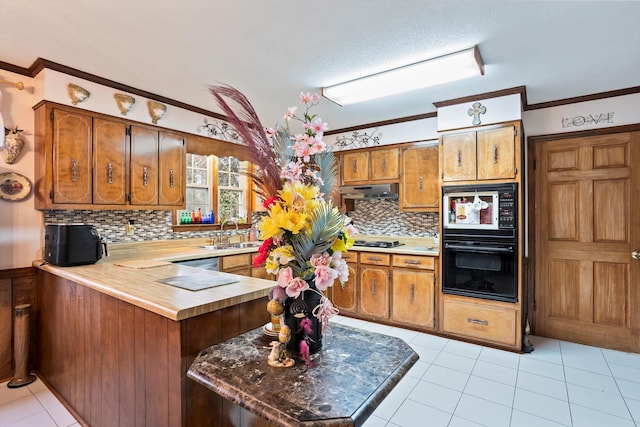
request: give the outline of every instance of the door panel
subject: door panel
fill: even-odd
[[[535,157],[539,164],[536,170],[536,270],[535,274],[537,310],[536,325],[538,334],[571,341],[628,351],[640,352],[640,285],[639,281],[640,261],[632,259],[631,252],[640,250],[640,217],[637,213],[640,196],[640,131],[547,141],[535,145]]]

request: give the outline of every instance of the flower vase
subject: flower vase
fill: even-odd
[[[291,330],[291,337],[287,345],[287,349],[295,354],[300,354],[300,342],[305,339],[305,333],[301,328],[300,323],[302,319],[307,318],[311,320],[311,333],[308,337],[309,354],[313,354],[319,351],[322,347],[322,326],[317,317],[312,314],[314,308],[320,304],[321,296],[319,293],[313,290],[308,290],[300,293],[297,298],[289,298],[285,301],[284,322]]]

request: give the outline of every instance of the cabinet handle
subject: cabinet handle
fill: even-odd
[[[457,166],[460,167],[462,166],[462,154],[461,149],[459,146],[457,149]]]
[[[367,260],[372,261],[382,261],[382,258],[378,257],[368,257]]]
[[[76,182],[78,178],[78,167],[77,160],[74,158],[72,158],[71,161],[71,180],[72,182]]]
[[[143,169],[143,186],[148,186],[148,167],[144,166]]]
[[[386,158],[383,158],[382,161],[382,171],[385,172],[386,172]]]
[[[107,166],[107,178],[108,184],[112,184],[113,182],[113,165],[110,161]]]
[[[467,318],[467,322],[474,324],[482,325],[484,326],[488,326],[489,322],[487,320],[483,320],[471,318]]]
[[[356,173],[357,171],[357,162],[355,159],[353,162],[353,172]]]
[[[420,261],[416,260],[415,260],[408,259],[404,260],[405,264],[414,265],[420,265],[421,263]]]
[[[171,169],[169,171],[169,184],[170,188],[174,188],[174,171],[175,170]]]
[[[414,300],[414,283],[411,283],[410,288],[410,299],[412,303]]]
[[[372,280],[371,287],[372,291],[372,295],[375,295],[376,283],[375,283],[376,281],[374,277]]]
[[[423,178],[421,175],[419,178],[419,191],[422,192],[423,190]]]
[[[498,148],[497,144],[494,144],[493,147],[493,163],[496,164],[497,164],[498,160]]]

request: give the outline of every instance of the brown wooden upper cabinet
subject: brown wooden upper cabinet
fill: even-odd
[[[402,173],[400,193],[400,209],[404,211],[438,211],[439,207],[440,194],[439,173],[439,154],[437,143],[416,143],[402,149]]]
[[[35,106],[36,132],[35,209],[168,209],[184,207],[185,179],[186,160],[184,139],[181,134],[166,131],[150,126],[132,124],[124,120],[51,103],[44,102]]]
[[[520,125],[511,123],[495,127],[458,133],[445,134],[441,138],[442,178],[443,182],[452,181],[464,181],[510,179],[515,179],[518,172],[517,167],[519,155]]]
[[[399,148],[393,148],[391,149],[371,149],[373,150],[362,149],[347,153],[342,156],[341,175],[343,184],[359,184],[378,181],[391,181],[399,179]]]

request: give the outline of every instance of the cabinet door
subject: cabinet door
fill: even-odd
[[[184,190],[185,184],[183,179],[186,166],[186,160],[184,140],[181,135],[167,132],[159,132],[159,205],[183,205],[184,201]]]
[[[133,126],[131,128],[131,167],[130,171],[131,189],[131,198],[130,203],[133,205],[158,205],[158,132],[148,128]]]
[[[386,150],[374,150],[370,152],[369,159],[371,166],[370,177],[370,181],[387,180],[398,179],[399,175],[399,149],[388,149]]]
[[[405,269],[394,269],[392,285],[392,319],[395,321],[427,328],[433,328],[435,324],[435,305],[434,300],[435,296],[434,289],[435,277],[434,272]]]
[[[403,174],[401,182],[401,208],[404,210],[437,210],[439,207],[440,193],[439,174],[439,152],[437,144],[429,146],[422,146],[410,147],[404,150],[402,156],[402,166]]]
[[[348,264],[349,276],[349,280],[342,286],[337,279],[331,288],[332,297],[331,295],[332,303],[339,309],[341,313],[346,312],[353,313],[357,313],[357,270],[355,266],[351,264]]]
[[[494,129],[490,129],[477,132],[477,177],[479,180],[502,179],[514,179],[516,174],[515,163],[515,146],[516,132],[513,126]]]
[[[446,135],[442,135],[443,177],[443,181],[453,181],[476,180],[476,131],[454,134]]]
[[[77,203],[92,203],[92,116],[56,109],[54,110],[53,137],[53,202],[62,204]]]
[[[356,152],[345,154],[342,159],[342,179],[345,184],[353,182],[357,182],[368,181],[369,177],[369,152],[365,151],[360,152]]]
[[[126,162],[127,146],[126,127],[124,123],[95,118],[93,124],[94,139],[93,143],[94,163],[93,198],[93,204],[126,204]]]
[[[388,319],[389,315],[389,268],[368,267],[361,267],[359,280],[360,302],[359,313],[364,316]]]

